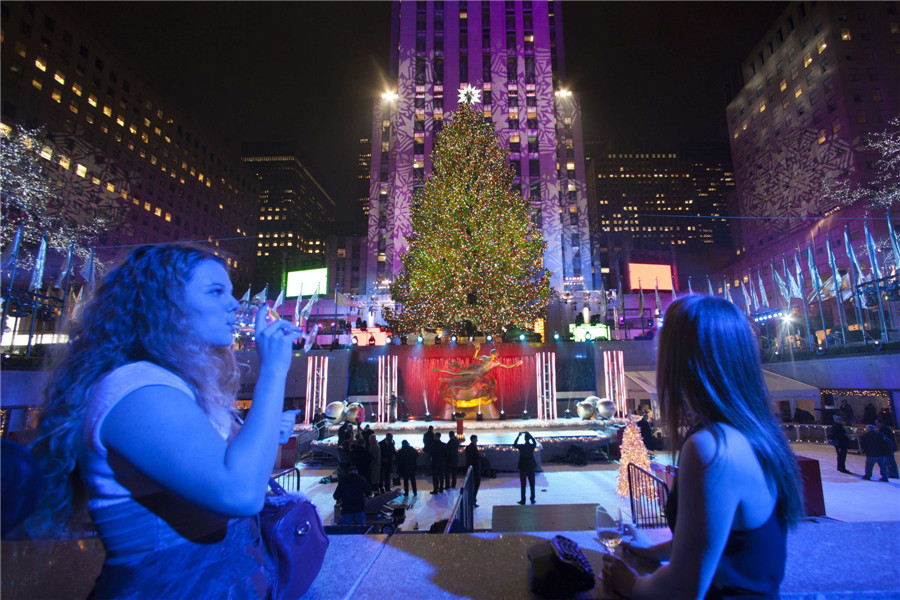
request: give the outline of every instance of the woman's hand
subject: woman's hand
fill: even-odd
[[[602,577],[606,593],[614,592],[626,598],[631,597],[636,582],[638,577],[637,573],[621,560],[610,554],[604,554],[603,558]]]
[[[279,319],[270,324],[266,323],[268,310],[261,306],[256,315],[255,332],[255,341],[260,360],[261,368],[265,367],[281,369],[286,373],[291,364],[292,344],[302,333],[300,328],[287,321]]]
[[[633,554],[638,557],[653,563],[658,563],[667,559],[670,552],[671,544],[671,540],[654,545],[648,536],[630,523],[623,524],[625,534],[631,536],[630,540],[622,539],[622,546],[624,550]]]

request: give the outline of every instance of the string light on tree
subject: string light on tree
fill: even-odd
[[[620,450],[620,466],[617,478],[617,493],[624,498],[630,495],[628,475],[628,465],[633,463],[638,467],[648,472],[651,470],[649,453],[643,441],[638,427],[630,415],[627,420],[627,424],[623,433],[623,438]],[[643,485],[634,490],[634,498],[645,497],[651,500],[657,499],[655,489],[649,485]]]
[[[432,171],[413,199],[407,252],[401,256],[402,267],[390,289],[396,307],[383,313],[392,331],[409,333],[429,329],[442,328],[452,334],[498,333],[510,327],[529,328],[542,316],[553,296],[549,283],[550,274],[543,266],[544,243],[540,231],[531,223],[529,203],[513,190],[514,173],[508,162],[508,152],[500,145],[492,125],[468,102],[463,102],[437,137],[432,157]]]

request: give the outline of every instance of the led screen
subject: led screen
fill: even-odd
[[[318,286],[318,294],[327,294],[327,268],[318,268],[299,271],[295,271],[287,273],[287,282],[286,297],[306,296],[310,296],[315,293]]]
[[[671,265],[657,264],[629,263],[629,273],[630,287],[633,291],[641,288],[645,290],[653,290],[655,283],[658,278],[658,289],[661,290],[671,291],[672,287],[671,279],[672,269]]]

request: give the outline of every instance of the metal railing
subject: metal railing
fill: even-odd
[[[832,425],[783,423],[781,426],[784,433],[789,442],[804,442],[822,444],[829,444],[828,437]],[[845,425],[844,428],[850,440],[850,450],[862,454],[863,452],[860,441],[866,432],[866,426]]]
[[[665,514],[665,505],[668,499],[669,489],[665,482],[652,474],[632,463],[628,464],[628,479],[632,521],[638,528],[653,528],[668,526]]]
[[[272,475],[272,477],[286,492],[298,492],[300,489],[300,473],[298,468],[292,467]]]
[[[455,533],[470,533],[474,531],[474,505],[475,501],[473,468],[470,465],[467,470],[461,490],[443,532],[444,534]]]

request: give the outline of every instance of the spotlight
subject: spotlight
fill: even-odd
[[[588,341],[592,341],[593,337],[591,332],[586,332],[585,335],[585,340]]]
[[[486,339],[487,343],[492,343],[493,339],[493,336],[491,335],[487,335]]]
[[[497,419],[502,421],[506,419],[506,416],[505,411],[501,410],[499,416],[499,418]]]
[[[560,336],[559,333],[554,333],[553,337],[555,341],[559,341],[560,340]]]
[[[469,336],[468,338],[468,342],[471,343],[474,341],[474,337],[473,336]]]
[[[881,340],[876,340],[872,343],[876,351],[883,351],[884,347],[884,346]]]
[[[422,335],[419,335],[417,338],[417,343],[421,344],[422,343],[424,342],[424,339]]]
[[[457,341],[457,337],[456,335],[452,335],[451,338],[451,343],[456,343]]]
[[[482,421],[484,420],[484,416],[483,413],[479,412],[476,416],[476,421]]]
[[[818,345],[816,349],[816,354],[820,356],[824,355],[825,353],[825,349],[823,345]]]
[[[388,335],[387,337],[386,335],[386,344],[391,344],[393,340],[392,336]]]
[[[572,418],[572,415],[570,410],[568,409],[566,409],[564,414],[564,418],[568,419]]]
[[[424,419],[427,423],[428,422],[432,421],[432,416],[430,412],[426,412]]]
[[[436,334],[434,342],[436,346],[441,344],[441,336],[437,335]]]
[[[524,335],[526,334],[520,334],[519,337],[519,341],[525,341],[526,336]]]
[[[529,419],[529,415],[527,410],[524,410],[522,414],[522,418],[523,420],[527,420]]]
[[[353,336],[352,339],[352,344],[355,345],[359,346],[359,341],[357,337],[358,336]]]

